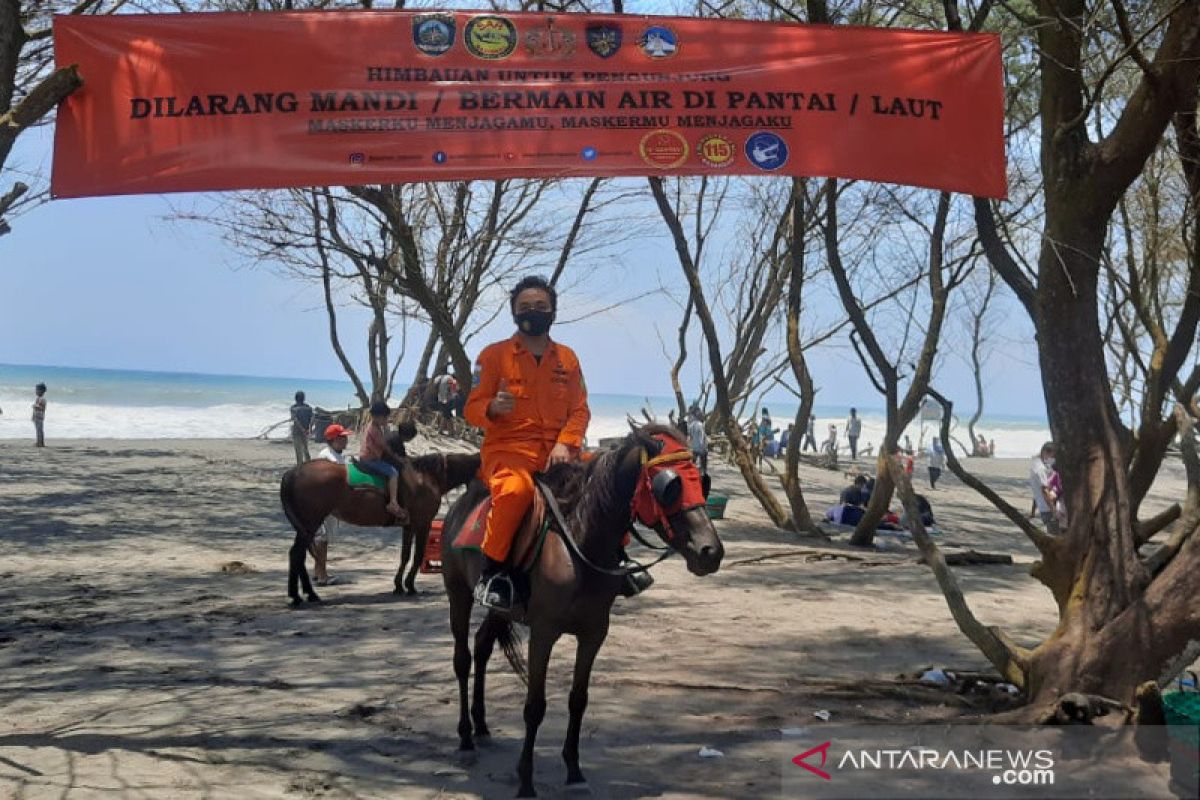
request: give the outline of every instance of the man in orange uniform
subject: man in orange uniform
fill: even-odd
[[[586,388],[577,357],[571,349],[550,339],[548,333],[558,308],[555,289],[541,277],[526,277],[510,292],[510,306],[518,330],[513,337],[487,346],[476,359],[472,389],[465,408],[466,420],[484,430],[480,476],[490,487],[492,502],[483,543],[484,565],[475,596],[482,605],[505,610],[512,607],[512,585],[503,571],[512,540],[532,502],[535,490],[531,474],[578,457],[590,417]]]

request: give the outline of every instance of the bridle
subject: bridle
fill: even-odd
[[[535,485],[542,494],[555,525],[553,529],[558,533],[570,553],[591,570],[605,575],[624,577],[639,572],[645,572],[676,552],[674,544],[676,534],[663,503],[672,483],[677,482],[682,486],[682,479],[677,472],[665,466],[672,463],[690,461],[693,455],[689,449],[683,448],[651,457],[643,446],[640,459],[642,467],[631,508],[627,529],[642,545],[662,553],[649,564],[617,569],[603,567],[594,563],[583,554],[571,533],[564,516],[551,490],[538,475],[534,479]],[[666,541],[665,545],[653,545],[639,534],[633,524],[635,520],[650,527],[662,524],[660,533]],[[644,491],[654,509],[653,519],[647,519],[643,512],[649,507],[644,499]],[[695,503],[685,508],[681,506],[676,515],[695,507]]]

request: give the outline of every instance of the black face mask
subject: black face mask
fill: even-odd
[[[548,332],[554,320],[555,312],[539,310],[529,310],[514,314],[514,320],[520,332],[533,336],[541,336]]]

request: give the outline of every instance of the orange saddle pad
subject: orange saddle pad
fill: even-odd
[[[535,564],[547,531],[545,502],[540,492],[535,492],[533,505],[526,514],[520,527],[515,535],[509,555],[508,563],[527,571]],[[452,543],[452,549],[481,550],[486,526],[486,520],[492,503],[491,496],[485,498],[472,510]]]

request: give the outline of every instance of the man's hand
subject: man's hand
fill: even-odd
[[[507,391],[508,387],[506,379],[501,378],[499,382],[497,393],[493,399],[489,404],[487,413],[491,417],[502,416],[512,412],[515,406],[515,399],[513,395]]]
[[[570,448],[566,445],[560,442],[555,444],[548,457],[545,468],[547,469],[555,464],[569,462],[572,458],[572,453]]]

